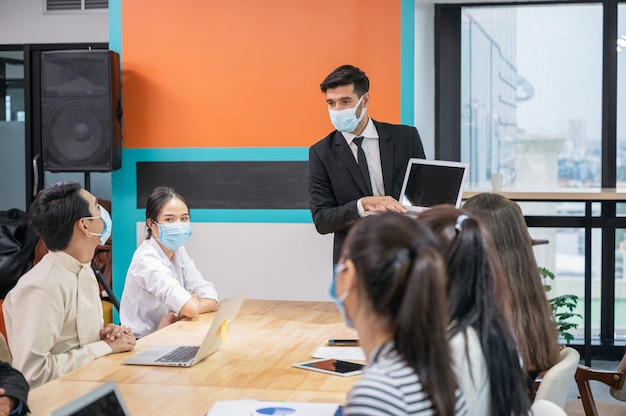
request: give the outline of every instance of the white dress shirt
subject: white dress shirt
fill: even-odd
[[[384,196],[385,194],[381,161],[380,156],[379,136],[375,126],[370,117],[366,126],[361,135],[357,136],[352,133],[342,132],[342,133],[358,164],[358,146],[353,141],[355,137],[363,137],[362,146],[367,162],[370,176],[370,181],[372,188],[372,192],[374,196]],[[357,200],[357,209],[360,216],[363,216],[365,211],[362,205],[362,199]]]
[[[120,306],[120,318],[122,325],[129,326],[137,337],[142,337],[157,330],[161,318],[169,312],[179,313],[184,304],[190,300],[192,294],[196,294],[199,298],[204,298],[218,300],[218,295],[212,283],[205,280],[193,261],[186,252],[184,247],[176,249],[171,261],[167,257],[159,245],[153,238],[144,241],[135,252],[128,270]]]
[[[385,194],[381,161],[380,157],[379,136],[374,124],[370,117],[363,132],[357,137],[363,137],[362,147],[365,154],[368,166],[373,195],[376,196],[384,196]],[[358,163],[358,147],[353,141],[356,136],[352,133],[341,132],[342,133]]]

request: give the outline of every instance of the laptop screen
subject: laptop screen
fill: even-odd
[[[52,416],[129,416],[130,414],[115,383],[113,382],[108,382],[62,407],[52,412]]]
[[[449,204],[460,207],[468,164],[457,162],[418,159],[414,158],[409,160],[400,197],[401,205],[426,208],[440,204]]]

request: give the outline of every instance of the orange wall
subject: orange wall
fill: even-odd
[[[372,104],[369,113],[376,120],[399,123],[400,99],[400,0],[188,0],[174,1],[122,0],[122,57],[125,131],[124,146],[128,148],[209,147],[258,147],[309,146],[333,130],[319,84],[332,69],[347,62],[366,71],[371,83]]]

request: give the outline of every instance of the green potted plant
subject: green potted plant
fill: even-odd
[[[574,311],[577,306],[578,300],[578,295],[564,295],[553,297],[548,299],[553,311],[556,324],[560,334],[564,339],[568,346],[574,338],[574,335],[569,331],[578,327],[578,323],[571,320],[575,318],[582,319],[582,316]],[[555,279],[555,274],[545,267],[539,267],[540,275],[543,281],[543,285],[546,293],[549,293],[552,289],[550,282]]]

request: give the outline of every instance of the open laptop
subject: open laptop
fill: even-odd
[[[245,294],[241,294],[235,297],[221,301],[212,323],[209,328],[205,337],[200,346],[160,345],[155,345],[146,349],[124,361],[122,364],[190,367],[203,360],[213,353],[218,350],[222,343],[222,324],[228,321],[234,320],[245,298]]]
[[[118,389],[114,382],[107,382],[101,386],[61,407],[52,412],[50,416],[131,416]]]
[[[411,158],[408,162],[404,180],[399,198],[399,202],[406,207],[409,214],[417,214],[435,205],[442,204],[450,204],[458,208],[461,206],[462,196],[468,168],[468,164],[459,162]]]

